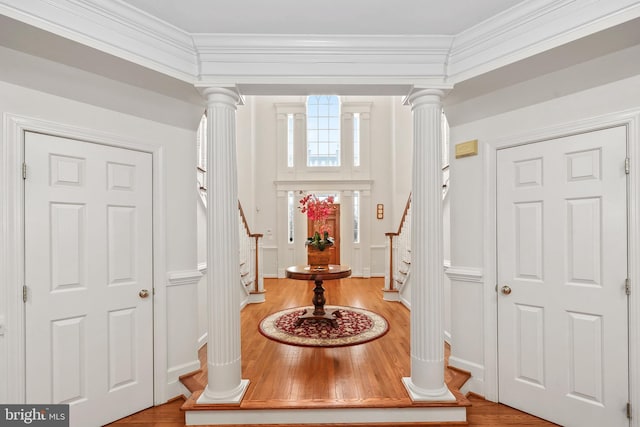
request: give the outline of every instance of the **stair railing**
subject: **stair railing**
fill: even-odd
[[[410,273],[411,259],[411,194],[407,200],[403,214],[399,225],[397,231],[384,233],[388,238],[385,249],[387,257],[389,261],[385,268],[385,276],[384,299],[398,301],[398,295],[405,283]]]
[[[238,202],[238,206],[240,218],[239,224],[240,228],[240,270],[241,280],[245,290],[250,298],[250,302],[256,302],[263,301],[264,287],[263,271],[260,264],[263,255],[262,234],[258,233],[252,233],[250,229],[240,202]]]
[[[406,203],[404,211],[399,225],[397,231],[384,233],[388,238],[385,250],[389,262],[385,267],[385,286],[383,290],[385,300],[394,301],[398,301],[400,297],[399,295],[409,278],[411,270],[411,193]],[[449,180],[450,172],[448,164],[442,167],[443,178],[442,191],[443,201],[446,197],[449,189]]]
[[[239,245],[240,267],[240,281],[248,297],[248,302],[264,302],[264,287],[263,270],[261,264],[261,259],[263,259],[263,247],[262,240],[263,234],[256,233],[252,233],[241,205],[238,201],[239,221]],[[205,208],[207,208],[206,197],[207,190],[205,182],[206,180],[206,170],[198,165],[197,170],[197,176],[198,190]]]

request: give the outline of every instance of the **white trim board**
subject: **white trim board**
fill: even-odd
[[[8,369],[7,388],[11,393],[10,402],[24,403],[25,399],[24,308],[22,301],[22,286],[24,282],[24,188],[21,171],[24,158],[24,133],[30,131],[49,134],[62,137],[150,153],[153,160],[153,236],[154,320],[154,402],[158,405],[167,401],[167,373],[166,280],[166,264],[165,205],[164,201],[165,187],[164,181],[165,171],[162,147],[155,147],[142,141],[135,140],[120,135],[46,121],[29,117],[5,113],[3,118],[4,126],[4,136],[0,152],[0,188],[5,196],[3,207],[0,216],[5,237],[0,245],[0,257],[5,263],[0,272],[0,280],[7,284],[7,301],[13,302],[8,305],[7,324],[12,326],[12,333],[6,336],[9,350],[7,365]]]

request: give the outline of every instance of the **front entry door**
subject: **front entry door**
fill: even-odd
[[[626,152],[626,127],[617,127],[498,151],[497,171],[498,310],[499,401],[564,426],[592,427],[629,425],[625,410],[628,400],[628,326],[625,281],[627,274],[627,221],[625,164]]]
[[[329,248],[330,256],[329,264],[340,264],[340,205],[336,203],[333,210],[326,220],[326,224],[330,231],[330,235],[334,240],[334,245]],[[308,227],[308,236],[313,236],[315,230],[313,221],[307,219]]]
[[[151,154],[29,132],[25,136],[25,161],[27,168],[25,188],[25,281],[29,293],[26,304],[26,399],[29,404],[69,403],[71,426],[99,426],[153,405],[152,254],[152,195]]]

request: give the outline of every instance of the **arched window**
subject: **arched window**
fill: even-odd
[[[307,166],[312,167],[336,167],[340,166],[340,104],[337,96],[329,95],[316,95],[307,97]]]

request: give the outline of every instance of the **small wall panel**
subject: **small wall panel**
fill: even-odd
[[[86,223],[86,207],[82,204],[69,204],[51,203],[50,210],[51,235],[50,239],[51,249],[51,291],[57,291],[83,288],[85,283],[86,261],[86,243],[87,236]]]
[[[50,166],[50,186],[67,186],[80,187],[85,185],[85,159],[81,158],[51,154],[49,158]]]
[[[603,356],[604,352],[603,343],[603,321],[602,316],[569,312],[568,316],[569,332],[568,342],[569,352],[569,396],[599,404],[603,404],[603,389],[604,379]]]
[[[51,321],[51,352],[50,350],[52,381],[52,403],[76,403],[86,399],[86,341],[85,316]]]
[[[543,162],[542,158],[532,159],[514,162],[515,174],[515,188],[530,187],[538,187],[543,185]]]
[[[135,247],[136,235],[135,220],[136,212],[135,207],[119,206],[107,206],[108,213],[107,216],[108,220],[109,276],[109,285],[135,282],[135,276],[136,254]]]
[[[539,387],[544,387],[545,383],[544,338],[544,308],[540,307],[516,304],[516,324],[517,366],[516,379]]]
[[[122,164],[109,162],[107,165],[107,174],[108,190],[134,191],[135,187],[135,166],[133,165]]]
[[[567,182],[590,180],[599,180],[601,171],[601,149],[594,149],[585,151],[570,153],[566,153],[567,167]]]
[[[543,249],[542,245],[543,231],[542,219],[543,211],[543,204],[540,200],[536,202],[515,203],[515,228],[514,233],[516,247],[515,270],[517,278],[543,280]]]
[[[580,199],[567,200],[567,244],[566,251],[568,283],[583,284],[600,286],[602,282],[601,278],[602,264],[602,246],[601,201],[600,197]]]
[[[109,312],[108,319],[108,327],[109,341],[108,345],[109,351],[109,390],[111,391],[135,382],[136,340],[135,308],[128,308]]]

